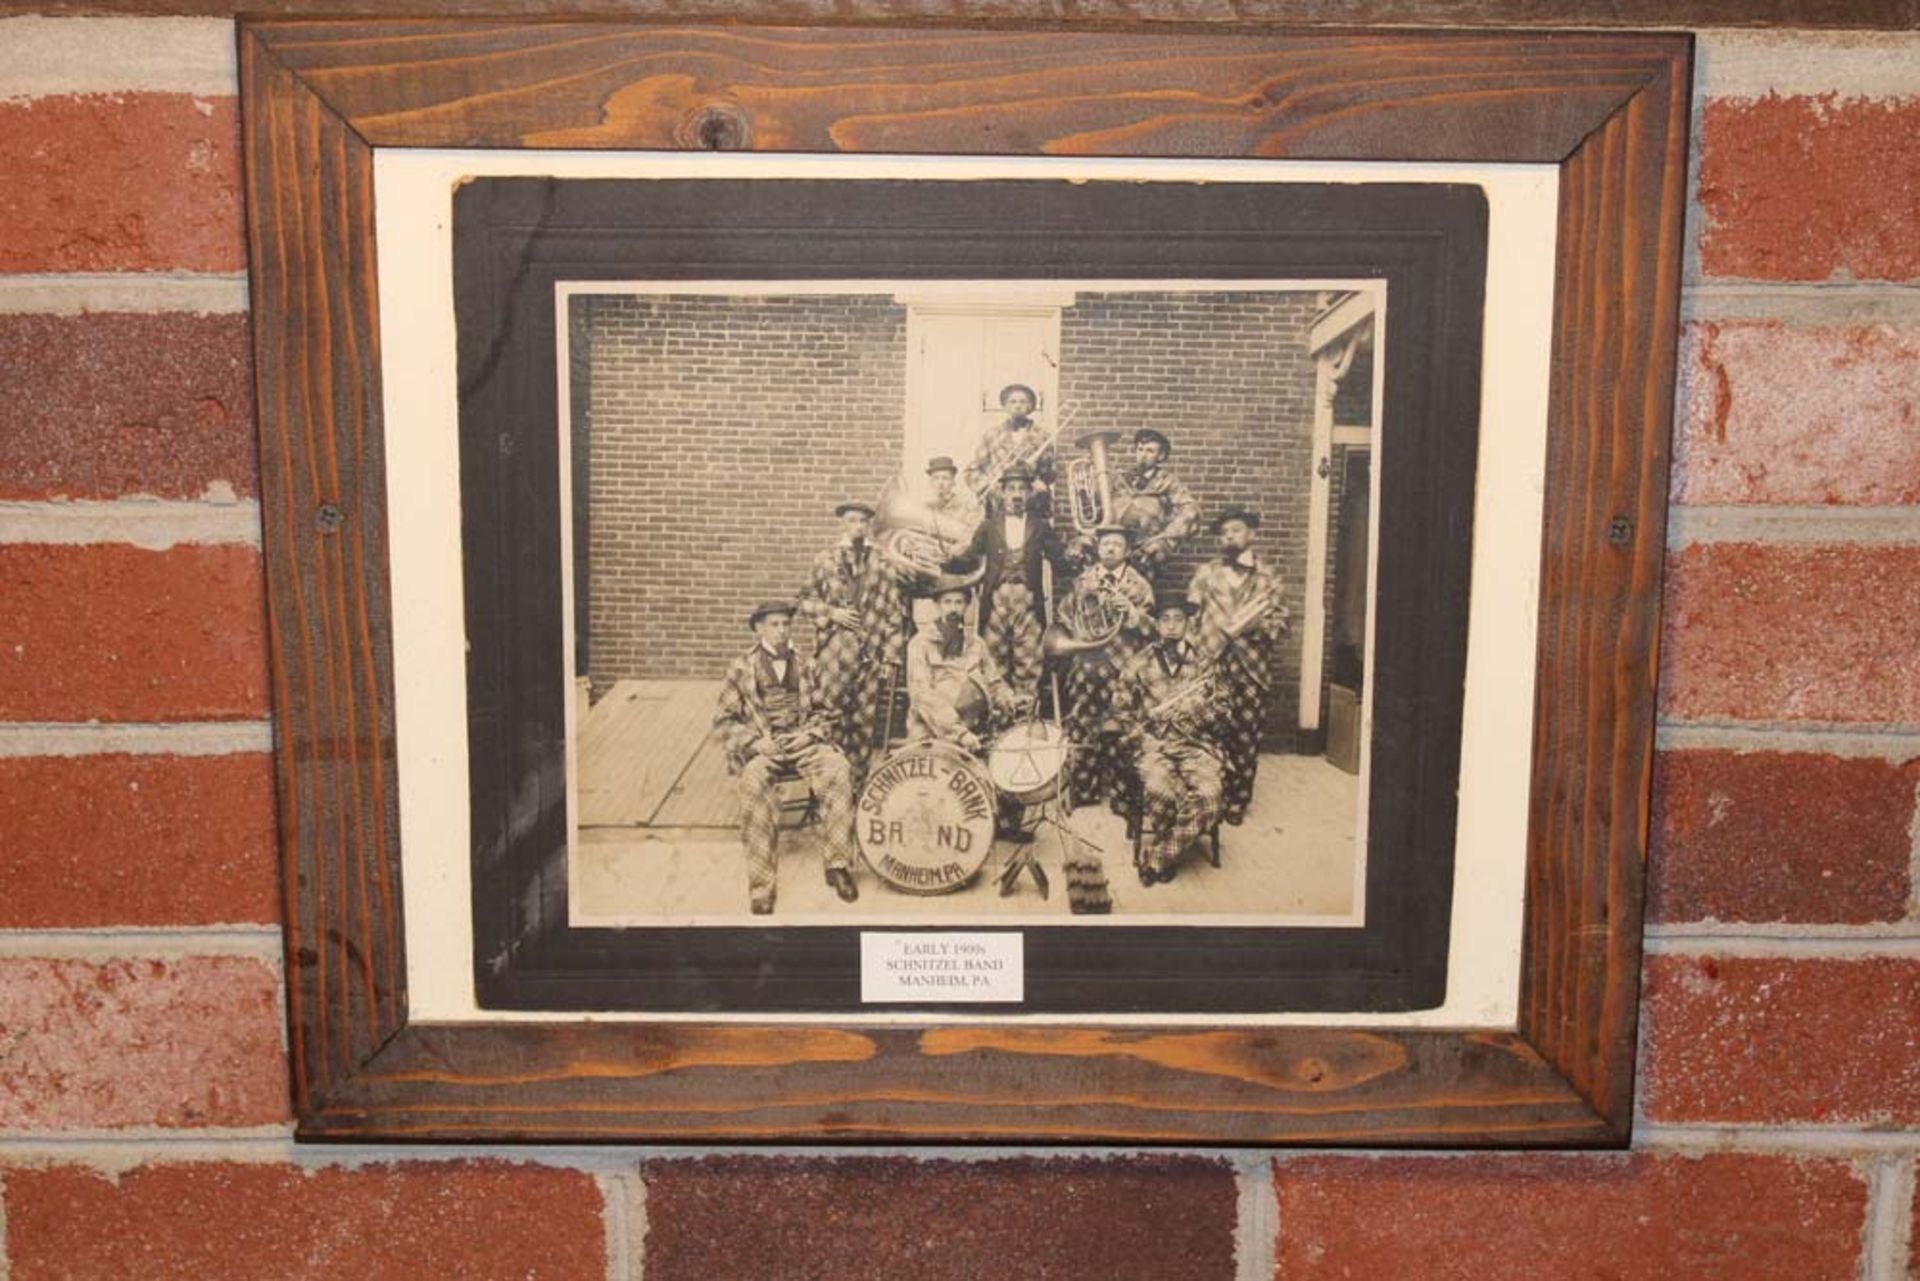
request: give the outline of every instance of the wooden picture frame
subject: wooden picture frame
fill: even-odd
[[[618,23],[261,21],[240,26],[265,530],[283,824],[291,1046],[300,1136],[325,1139],[752,1140],[834,1139],[1589,1146],[1625,1143],[1630,1128],[1643,862],[1683,211],[1691,38],[1680,36],[1043,29],[676,26]],[[1519,1028],[1436,1030],[1250,1026],[853,1025],[834,1021],[430,1024],[409,1019],[401,916],[393,673],[372,172],[377,147],[775,150],[1531,162],[1560,166],[1560,196]],[[912,109],[899,108],[900,83],[917,85]]]

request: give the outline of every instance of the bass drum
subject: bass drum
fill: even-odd
[[[891,753],[872,770],[856,801],[855,833],[867,865],[887,884],[905,893],[929,895],[957,892],[976,878],[992,850],[998,797],[988,773],[971,754],[944,742],[929,740],[908,744]]]
[[[1067,760],[1067,738],[1063,726],[1045,720],[1033,719],[1013,725],[993,741],[988,753],[987,766],[991,780],[999,792],[1026,806],[1041,804],[1057,795]]]

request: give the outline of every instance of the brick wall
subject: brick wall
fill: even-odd
[[[685,295],[582,298],[579,326],[589,350],[587,446],[590,458],[590,671],[597,689],[622,678],[716,677],[744,643],[743,614],[755,601],[796,592],[816,551],[838,536],[831,508],[844,496],[874,497],[899,466],[904,408],[906,308],[886,296],[726,298]],[[1261,546],[1281,570],[1290,605],[1298,614],[1303,589],[1313,370],[1304,342],[1316,305],[1312,293],[1085,293],[1061,315],[1060,387],[1063,400],[1079,400],[1081,425],[1158,426],[1176,442],[1178,470],[1208,512],[1241,502],[1262,510]],[[1272,743],[1289,745],[1301,646],[1296,633],[1283,648],[1277,673]],[[1162,574],[1162,585],[1179,589],[1213,547],[1204,529]]]
[[[0,817],[0,1277],[458,1277],[977,1276],[1913,1279],[1920,1116],[1920,918],[1915,907],[1915,790],[1920,781],[1920,205],[1920,39],[1704,33],[1655,816],[1636,1147],[1622,1154],[1372,1153],[732,1150],[705,1159],[660,1149],[464,1151],[293,1146],[288,1129],[276,878],[230,27],[214,22],[5,21],[0,26]]]
[[[900,465],[905,389],[906,308],[886,296],[728,298],[673,295],[597,297],[580,301],[590,346],[589,381],[591,675],[597,688],[623,678],[717,677],[752,642],[744,617],[759,600],[797,594],[816,552],[840,536],[832,507],[850,496],[872,501]]]

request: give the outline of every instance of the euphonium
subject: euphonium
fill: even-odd
[[[923,501],[915,500],[898,481],[890,481],[883,494],[875,520],[874,542],[884,556],[910,570],[928,576],[941,575],[945,564],[970,544],[978,525],[977,514],[972,518],[938,511]]]

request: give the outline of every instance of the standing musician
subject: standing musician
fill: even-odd
[[[1127,563],[1132,531],[1121,525],[1104,525],[1096,530],[1096,562],[1081,573],[1058,603],[1061,621],[1081,643],[1117,625],[1119,629],[1104,646],[1076,651],[1068,661],[1066,733],[1074,748],[1070,793],[1075,804],[1094,803],[1106,797],[1125,765],[1120,724],[1112,717],[1115,684],[1144,644],[1152,640],[1154,592],[1146,577]]]
[[[1115,512],[1111,519],[1132,529],[1136,542],[1133,559],[1149,574],[1172,553],[1199,522],[1200,506],[1188,488],[1167,466],[1172,447],[1166,434],[1151,428],[1141,428],[1134,433],[1135,461],[1114,487]]]
[[[926,466],[930,495],[927,507],[937,524],[976,529],[984,514],[981,506],[967,490],[956,485],[957,469],[952,457],[936,456]],[[960,548],[952,547],[949,552],[958,552]]]
[[[1014,716],[1014,698],[982,639],[965,626],[965,611],[971,594],[965,587],[943,586],[934,594],[935,622],[919,632],[908,642],[906,662],[910,732],[916,737],[930,737],[950,741],[970,752],[980,753],[992,728]]]
[[[1137,654],[1120,678],[1116,692],[1116,710],[1132,743],[1144,801],[1144,846],[1138,875],[1147,886],[1175,879],[1178,861],[1196,840],[1210,831],[1219,818],[1223,787],[1223,764],[1218,735],[1225,710],[1218,695],[1216,675],[1187,640],[1188,605],[1176,595],[1163,598],[1156,609],[1158,639]]]
[[[808,663],[790,647],[790,626],[795,607],[786,601],[768,601],[748,615],[758,643],[728,666],[713,723],[726,753],[729,771],[738,778],[741,840],[747,854],[750,903],[754,914],[770,914],[774,908],[776,881],[775,842],[779,775],[790,771],[807,780],[819,802],[826,880],[845,903],[859,898],[853,872],[855,851],[851,770],[845,757],[832,743],[837,718],[827,703]]]
[[[965,556],[985,564],[978,624],[989,653],[1019,701],[1037,703],[1044,658],[1042,647],[1046,565],[1062,566],[1062,554],[1047,517],[1030,505],[1032,473],[1017,462],[1005,471],[1000,486],[1000,510],[982,522]]]
[[[1031,387],[1016,383],[1002,388],[998,400],[1007,417],[982,437],[965,472],[966,485],[991,512],[1000,497],[996,473],[1003,479],[1007,469],[1017,464],[1025,466],[1032,482],[1030,492],[1035,507],[1044,511],[1047,505],[1045,497],[1054,481],[1056,461],[1052,442],[1041,445],[1042,435],[1032,417],[1037,405],[1037,396]]]
[[[1264,711],[1272,688],[1273,651],[1279,638],[1289,630],[1290,611],[1283,602],[1279,576],[1254,552],[1253,541],[1260,522],[1258,513],[1239,505],[1222,512],[1211,525],[1219,540],[1220,556],[1196,569],[1186,595],[1194,612],[1192,643],[1203,660],[1218,666],[1225,723],[1220,734],[1224,758],[1223,818],[1231,826],[1243,822],[1252,794]]]
[[[877,552],[869,537],[874,508],[863,501],[846,501],[833,509],[842,522],[842,538],[816,555],[800,595],[800,609],[817,630],[815,662],[823,700],[839,719],[837,741],[859,779],[863,779],[883,728],[881,718],[891,714],[891,692],[900,679],[908,625],[908,608],[904,589],[911,584],[911,571]]]

